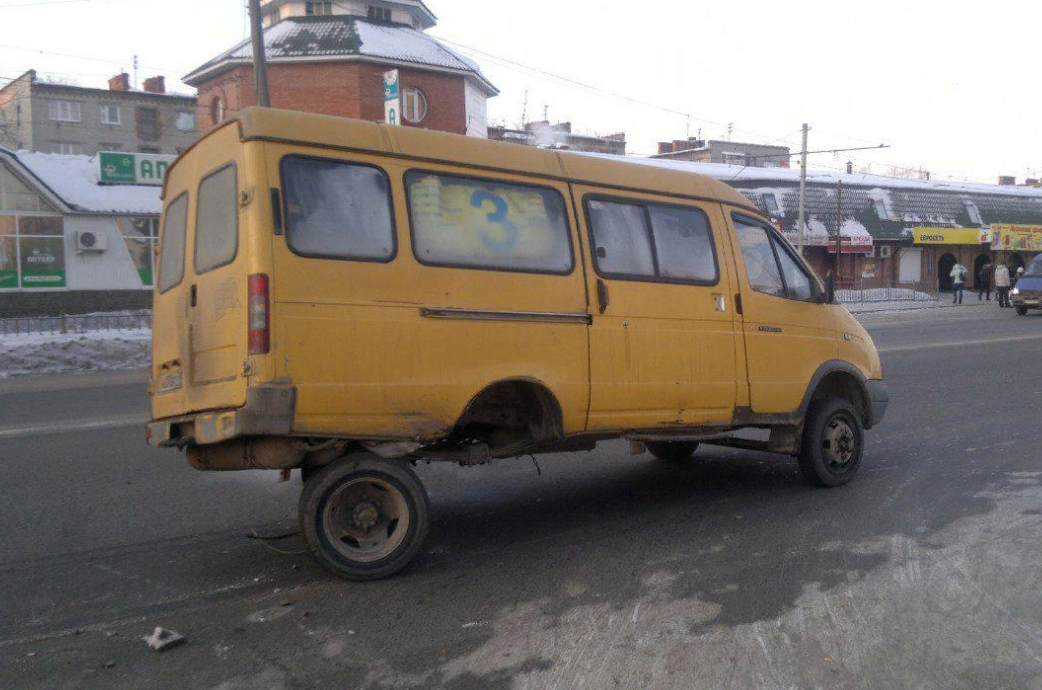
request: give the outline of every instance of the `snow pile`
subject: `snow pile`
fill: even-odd
[[[908,288],[879,287],[881,288],[851,289],[844,289],[836,290],[836,298],[841,303],[875,302],[880,301],[936,301],[938,296]]]
[[[151,329],[134,329],[119,331],[100,331],[85,333],[16,335],[0,336],[0,378],[22,375],[127,370],[146,368],[150,366]]]

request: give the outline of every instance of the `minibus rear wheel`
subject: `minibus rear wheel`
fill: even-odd
[[[1017,315],[1020,316],[1024,316],[1027,314],[1028,310],[1026,307],[1020,306],[1016,306],[1015,309]]]
[[[429,525],[429,502],[426,492],[417,476],[405,461],[382,459],[367,453],[347,456],[327,465],[308,477],[300,497],[299,507],[301,523],[308,546],[319,562],[333,573],[347,579],[361,581],[385,578],[401,570],[414,558],[426,536]]]
[[[801,450],[798,461],[800,472],[807,481],[817,486],[834,487],[847,483],[856,473],[862,460],[864,435],[861,419],[857,412],[847,400],[835,397],[828,397],[811,402],[806,416]]]
[[[660,460],[673,463],[686,461],[694,453],[698,446],[698,442],[679,442],[659,441],[659,442],[646,442],[647,450],[655,457]]]

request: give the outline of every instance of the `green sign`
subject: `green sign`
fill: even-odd
[[[21,241],[21,288],[64,288],[66,285],[63,238],[40,237],[40,238],[22,236]]]
[[[12,270],[0,270],[0,289],[11,288],[15,288],[18,286],[17,279],[17,272]]]
[[[120,184],[161,186],[167,169],[177,156],[168,155],[133,153],[111,152],[99,152],[98,156],[99,170],[99,181],[104,184]]]

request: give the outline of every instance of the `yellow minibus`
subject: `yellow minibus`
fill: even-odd
[[[300,521],[309,546],[322,565],[348,579],[377,579],[398,571],[415,556],[428,530],[428,498],[412,467],[418,461],[444,460],[470,466],[533,453],[590,450],[600,440],[621,438],[667,462],[683,462],[703,443],[753,448],[796,456],[799,470],[813,485],[834,486],[848,482],[861,464],[865,430],[879,423],[889,402],[879,357],[870,337],[749,200],[724,184],[685,170],[306,113],[251,107],[214,129],[178,158],[166,175],[154,308],[149,443],[184,450],[191,465],[201,470],[301,469]]]

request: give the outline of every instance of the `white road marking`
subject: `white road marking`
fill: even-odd
[[[146,414],[139,414],[129,416],[106,418],[85,419],[69,420],[40,425],[32,425],[0,427],[0,439],[33,436],[69,433],[75,432],[121,428],[145,424],[150,420],[150,416]]]
[[[898,346],[883,347],[877,348],[880,353],[911,351],[926,349],[985,345],[999,343],[1038,340],[1042,339],[1042,333],[1028,335],[953,341],[926,343]]]

